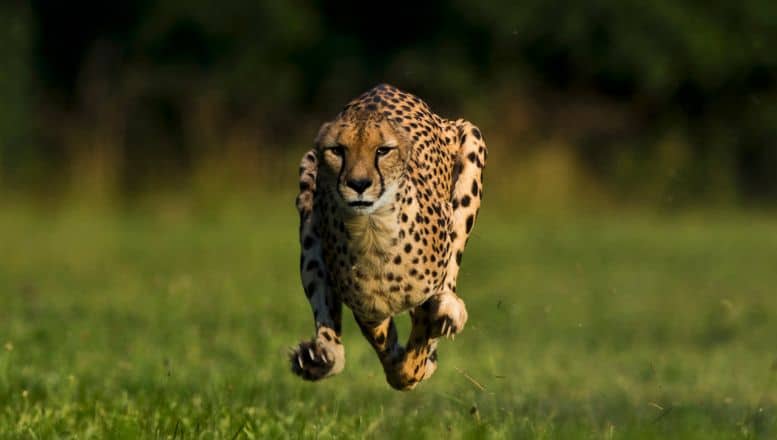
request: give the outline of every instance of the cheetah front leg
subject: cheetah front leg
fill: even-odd
[[[458,142],[458,151],[454,151],[456,158],[453,179],[454,183],[451,198],[452,211],[450,237],[450,250],[445,280],[441,290],[428,300],[431,313],[430,319],[435,323],[432,332],[432,337],[445,336],[453,337],[465,327],[468,316],[465,304],[456,293],[456,283],[464,249],[477,217],[483,192],[482,173],[487,158],[487,149],[480,130],[470,122],[461,119],[455,122]]]
[[[311,305],[315,321],[316,333],[312,340],[301,342],[289,355],[292,371],[303,379],[315,381],[339,373],[344,368],[345,362],[344,348],[340,338],[342,305],[340,299],[327,283],[326,270],[322,256],[320,239],[315,229],[315,213],[314,204],[318,164],[315,150],[311,150],[304,155],[300,165],[300,191],[296,201],[300,217],[300,241],[302,248],[300,265],[301,277],[305,293]]]

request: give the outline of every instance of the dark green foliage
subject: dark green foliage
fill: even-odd
[[[714,3],[662,0],[650,3],[612,0],[553,2],[539,0],[475,2],[470,1],[390,2],[376,10],[358,1],[165,1],[159,2],[33,2],[29,8],[18,3],[3,9],[10,45],[5,47],[0,93],[11,97],[3,100],[0,151],[6,173],[24,164],[51,171],[84,153],[80,147],[94,132],[108,141],[109,158],[125,190],[159,176],[189,175],[199,162],[227,150],[225,138],[247,139],[255,151],[279,150],[292,143],[309,142],[319,121],[335,113],[348,98],[379,82],[390,82],[418,93],[448,114],[475,113],[494,139],[513,139],[511,107],[525,106],[507,98],[518,89],[520,96],[530,95],[532,145],[542,138],[565,139],[585,166],[605,184],[630,190],[624,174],[639,172],[637,180],[661,182],[654,167],[662,140],[679,135],[691,160],[674,170],[680,200],[692,200],[717,184],[756,200],[777,200],[777,123],[777,51],[777,5],[765,0]],[[564,111],[569,103],[583,101],[593,126]],[[616,115],[629,122],[624,125],[611,121],[613,114],[598,110],[614,106]],[[21,132],[31,140],[21,147],[5,139],[19,139]],[[498,147],[515,150],[528,147],[518,142]],[[623,158],[642,165],[623,169]],[[659,162],[658,168],[670,169],[677,164]],[[16,153],[22,147],[31,154]]]

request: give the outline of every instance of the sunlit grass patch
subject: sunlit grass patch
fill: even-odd
[[[284,350],[312,333],[312,315],[299,285],[295,214],[289,200],[251,203],[200,217],[186,210],[165,213],[153,210],[119,214],[103,211],[60,212],[48,216],[27,208],[0,210],[0,437],[148,438],[152,437],[457,438],[768,438],[777,434],[776,297],[777,224],[768,219],[746,216],[668,218],[601,215],[582,217],[528,218],[485,208],[464,259],[459,289],[470,309],[470,323],[460,338],[440,344],[440,368],[433,378],[411,393],[394,393],[385,382],[380,366],[347,312],[345,318],[346,369],[340,376],[315,384],[300,381],[288,372]],[[401,320],[400,334],[407,335],[406,320]]]

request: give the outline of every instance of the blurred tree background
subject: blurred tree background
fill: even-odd
[[[377,83],[388,82],[423,97],[444,117],[464,116],[482,126],[492,153],[489,181],[513,195],[550,200],[598,199],[624,203],[677,206],[716,205],[775,205],[777,192],[777,3],[761,0],[716,3],[660,0],[651,3],[617,0],[554,2],[535,0],[393,2],[377,5],[353,1],[222,1],[180,0],[119,2],[34,0],[0,4],[0,185],[6,192],[56,195],[62,192],[93,192],[122,200],[159,190],[244,190],[292,187],[297,158],[310,144],[319,124],[332,116],[351,98]]]

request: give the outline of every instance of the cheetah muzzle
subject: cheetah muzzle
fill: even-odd
[[[456,283],[463,252],[478,215],[483,191],[482,174],[488,154],[481,131],[467,120],[446,120],[433,113],[428,105],[415,96],[388,85],[379,85],[347,104],[335,119],[322,125],[315,140],[315,147],[303,155],[300,167],[299,195],[296,202],[300,217],[301,273],[303,288],[313,310],[316,332],[312,339],[301,343],[289,354],[291,370],[303,379],[316,381],[339,373],[346,363],[341,337],[342,303],[350,308],[360,329],[377,354],[391,387],[406,391],[432,376],[437,367],[437,344],[440,336],[453,337],[465,327],[468,317],[464,302],[456,294]],[[399,343],[393,316],[407,311],[411,314],[412,329],[405,345]]]

